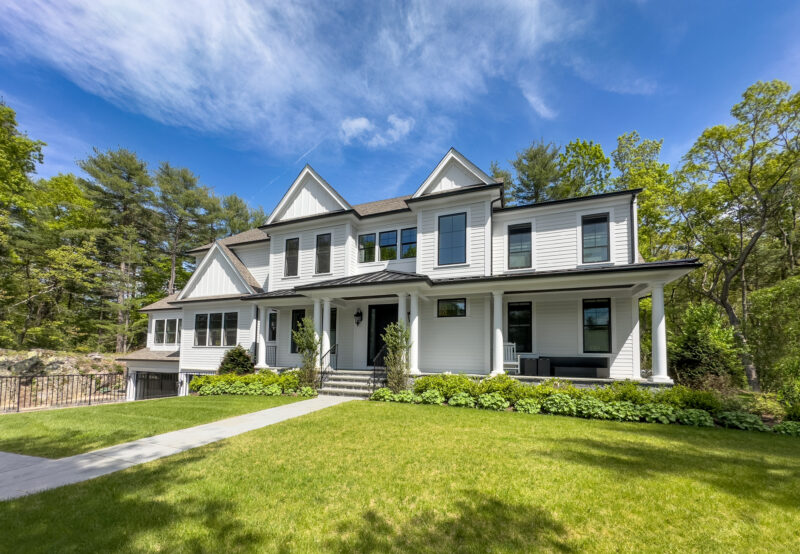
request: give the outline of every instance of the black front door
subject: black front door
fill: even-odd
[[[367,364],[371,366],[375,365],[380,366],[384,365],[384,355],[382,352],[379,358],[375,359],[385,344],[381,336],[385,331],[386,326],[398,320],[398,304],[384,304],[382,305],[370,305],[368,317],[368,353]]]

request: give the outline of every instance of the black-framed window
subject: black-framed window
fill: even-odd
[[[401,229],[401,258],[415,258],[417,254],[417,227]]]
[[[610,260],[609,237],[609,217],[607,213],[602,214],[588,215],[582,217],[582,259],[583,263],[587,263],[606,262]]]
[[[330,313],[330,318],[329,339],[331,347],[337,344],[337,321],[338,313],[336,308],[331,308]]]
[[[391,230],[393,231],[384,231],[379,234],[379,256],[381,261],[397,259],[397,231]]]
[[[516,344],[516,351],[528,353],[532,352],[532,302],[509,302],[507,307],[508,313],[508,341]]]
[[[208,314],[196,314],[195,319],[195,327],[194,346],[207,346],[208,320]]]
[[[298,276],[299,245],[299,238],[291,238],[286,240],[285,245],[285,259],[284,276]]]
[[[358,240],[358,260],[360,263],[371,262],[375,261],[375,244],[376,238],[375,233],[369,233],[371,234],[359,235]]]
[[[508,268],[513,269],[530,268],[532,264],[531,227],[531,223],[512,225],[508,227]]]
[[[267,316],[268,341],[276,341],[277,337],[277,312],[269,312]]]
[[[583,351],[586,353],[611,353],[611,311],[610,307],[611,301],[607,299],[583,299]]]
[[[237,344],[238,330],[238,312],[195,314],[195,323],[194,346],[233,346]],[[178,320],[177,333],[178,341],[180,336],[180,324],[181,320]]]
[[[316,235],[316,259],[315,272],[319,274],[322,273],[330,273],[331,243],[331,234],[328,233]]]
[[[466,317],[466,298],[458,298],[456,299],[439,299],[437,303],[437,317]]]
[[[154,328],[154,344],[164,344],[165,338],[165,320],[161,319],[155,321]]]
[[[305,316],[305,309],[296,309],[292,310],[291,323],[291,331],[299,331],[301,322]],[[290,353],[298,353],[298,347],[294,339],[294,333],[290,333],[291,335],[290,346]]]
[[[438,222],[438,265],[446,265],[457,264],[466,262],[466,212],[459,213],[440,216]]]

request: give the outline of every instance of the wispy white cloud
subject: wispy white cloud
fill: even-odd
[[[521,82],[520,86],[523,96],[531,107],[541,118],[550,120],[556,118],[558,114],[556,111],[546,104],[538,91],[536,86],[528,82]]]
[[[344,143],[348,143],[355,138],[360,137],[374,128],[374,126],[367,117],[357,117],[355,118],[346,118],[341,122],[340,129],[340,135]]]

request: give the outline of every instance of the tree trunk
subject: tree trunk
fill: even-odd
[[[728,302],[727,298],[720,300],[732,327],[734,331],[734,335],[739,342],[742,348],[740,358],[749,385],[752,390],[756,392],[760,392],[760,385],[757,370],[748,349],[748,342],[742,330],[741,321],[735,312],[732,305]]]
[[[177,255],[178,245],[180,240],[182,227],[182,222],[179,220],[177,224],[174,239],[171,248],[171,259],[170,276],[168,284],[168,295],[173,295],[175,288]]]
[[[118,327],[116,335],[116,340],[115,351],[118,353],[124,352],[124,336],[122,331],[125,321],[124,307],[125,295],[126,264],[123,260],[120,264],[120,271],[122,282],[120,285],[117,295],[118,308],[117,313],[117,323]]]

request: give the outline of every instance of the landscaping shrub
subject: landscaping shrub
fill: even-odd
[[[549,396],[556,394],[565,394],[575,399],[590,395],[589,389],[580,389],[576,387],[568,380],[557,378],[550,378],[538,385],[524,387],[517,392],[518,396],[544,399]]]
[[[297,371],[290,371],[279,375],[272,372],[267,372],[255,374],[239,375],[231,373],[220,375],[209,375],[195,377],[190,383],[190,390],[194,391],[201,395],[269,395],[294,393],[299,388]]]
[[[555,393],[545,398],[542,403],[541,408],[543,412],[555,415],[559,415],[572,416],[576,415],[576,403],[575,399],[565,393]]]
[[[778,399],[784,405],[785,419],[792,421],[800,421],[800,380],[794,380],[785,383],[781,386],[778,392]]]
[[[700,390],[694,389],[681,385],[676,385],[670,388],[665,388],[661,389],[653,395],[653,401],[661,403],[670,404],[676,408],[687,409],[698,409],[713,413],[723,409],[723,400],[720,394],[712,390]]]
[[[506,409],[510,406],[510,402],[499,392],[493,392],[489,393],[485,393],[480,395],[477,400],[477,407],[482,409],[498,411],[502,411]]]
[[[284,393],[291,393],[301,388],[299,371],[294,370],[292,371],[287,371],[277,376],[277,382],[281,387]],[[269,371],[268,375],[276,375]]]
[[[299,379],[302,386],[316,387],[318,383],[319,341],[315,329],[313,319],[306,317],[301,320],[298,330],[292,330],[292,337],[301,356],[302,362],[299,374]]]
[[[421,397],[410,390],[404,390],[393,394],[393,399],[395,402],[404,403],[421,403]]]
[[[469,393],[465,392],[459,392],[451,396],[448,401],[448,405],[456,407],[464,407],[475,408],[475,400]]]
[[[648,404],[639,407],[640,420],[650,423],[659,423],[664,424],[675,423],[676,419],[676,409],[670,405],[666,404],[654,404]]]
[[[409,371],[408,358],[408,353],[411,343],[409,330],[402,322],[395,322],[386,326],[384,332],[381,336],[385,343],[386,349],[384,360],[387,372],[387,385],[389,389],[396,393],[403,391],[408,388]]]
[[[699,409],[682,409],[677,412],[676,416],[678,424],[699,427],[714,427],[714,421],[711,415],[707,411]]]
[[[422,403],[425,404],[440,405],[444,403],[445,399],[441,392],[436,389],[425,390],[421,395],[420,394]]]
[[[518,412],[530,414],[537,414],[541,412],[541,403],[537,399],[531,398],[522,398],[516,402],[514,406],[516,411]]]
[[[586,397],[575,400],[576,416],[593,419],[610,419],[606,411],[606,403],[593,397]]]
[[[796,437],[800,437],[800,421],[785,421],[776,425],[772,429],[773,432],[780,434],[788,435]]]
[[[442,374],[425,376],[416,379],[414,385],[414,392],[420,394],[428,390],[434,389],[439,391],[445,399],[449,400],[453,396],[458,393],[463,392],[472,396],[476,396],[477,383],[473,380],[465,375],[457,374]]]
[[[317,393],[315,389],[311,387],[305,386],[301,387],[298,391],[298,395],[304,397],[313,397],[317,396]]]
[[[218,369],[219,374],[227,374],[231,373],[239,375],[253,373],[254,369],[254,363],[248,351],[240,345],[237,345],[225,353]]]
[[[639,421],[640,417],[640,411],[638,406],[632,402],[626,401],[612,401],[605,404],[605,412],[609,419],[619,421]]]
[[[639,405],[653,403],[653,393],[650,391],[641,387],[634,382],[630,381],[623,382],[615,382],[610,385],[596,388],[589,390],[587,394],[597,399],[605,402],[624,401]]]
[[[510,402],[516,402],[520,391],[525,387],[519,381],[505,374],[501,374],[482,380],[478,385],[475,394],[479,396],[486,394],[498,393],[506,400]]]
[[[769,429],[763,422],[759,416],[743,412],[738,412],[724,411],[719,413],[716,417],[720,425],[729,428],[758,431],[769,431]]]
[[[382,387],[373,392],[369,400],[377,401],[388,402],[394,401],[394,394],[390,389],[386,387]]]

